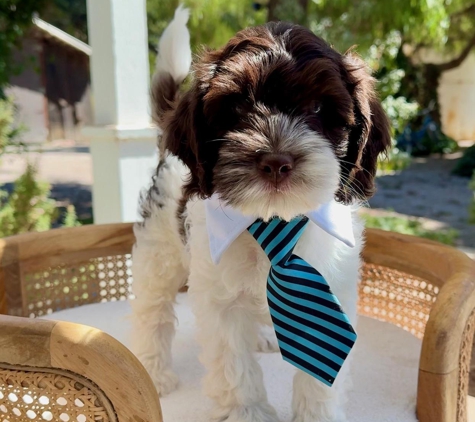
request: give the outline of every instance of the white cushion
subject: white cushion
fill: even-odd
[[[358,339],[353,353],[352,366],[352,384],[347,405],[348,421],[353,422],[416,422],[415,410],[418,364],[421,346],[421,341],[405,331],[390,324],[361,316],[357,325]],[[161,403],[165,422],[210,422],[207,413],[211,403],[202,396],[200,382],[205,370],[198,361],[199,349],[194,337],[194,318],[188,305],[186,294],[179,294],[177,312],[179,324],[173,350],[174,367],[180,378],[181,383],[178,390],[161,399]],[[114,337],[125,345],[129,345],[128,334],[130,325],[126,316],[131,312],[128,302],[110,302],[106,303],[88,305],[51,314],[45,318],[79,323],[99,328]],[[271,403],[277,410],[282,422],[291,421],[290,403],[293,367],[282,360],[279,353],[257,355],[263,368],[269,399]]]

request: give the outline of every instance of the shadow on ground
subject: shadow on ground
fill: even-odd
[[[52,184],[51,197],[57,201],[59,205],[66,206],[70,204],[74,205],[79,220],[84,221],[90,221],[92,218],[92,198],[91,187],[77,184]]]

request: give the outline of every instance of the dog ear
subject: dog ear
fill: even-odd
[[[387,152],[391,145],[391,137],[389,121],[383,109],[375,91],[375,82],[363,60],[352,53],[347,53],[344,57],[342,75],[353,101],[354,123],[350,128],[347,151],[341,163],[342,179],[342,185],[336,197],[344,203],[351,203],[354,199],[363,200],[368,199],[375,193],[374,178],[376,173],[378,156],[382,153]]]
[[[170,114],[164,127],[162,142],[162,147],[178,157],[190,169],[190,178],[184,186],[185,194],[187,196],[197,195],[202,198],[209,197],[212,193],[212,169],[210,157],[207,157],[207,152],[205,147],[208,137],[208,130],[203,111],[202,98],[196,87],[193,87],[180,98]]]

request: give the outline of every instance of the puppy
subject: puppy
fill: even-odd
[[[162,36],[152,90],[154,119],[162,130],[160,142],[161,159],[149,190],[143,195],[141,206],[143,220],[135,226],[136,243],[133,253],[134,290],[137,298],[131,304],[135,352],[150,374],[160,394],[167,394],[177,386],[177,377],[172,371],[171,344],[175,329],[174,300],[179,289],[187,283],[202,346],[201,359],[207,370],[204,386],[206,393],[214,401],[213,420],[232,422],[274,422],[279,419],[268,402],[261,370],[254,355],[255,350],[278,351],[266,298],[266,282],[270,261],[252,236],[244,230],[216,260],[210,252],[210,228],[207,224],[207,200],[247,217],[267,219],[277,216],[286,220],[330,205],[330,215],[340,224],[336,209],[348,220],[355,247],[348,247],[337,234],[310,222],[294,251],[323,275],[354,325],[356,321],[357,289],[363,235],[362,225],[354,213],[355,207],[373,194],[378,155],[390,146],[389,124],[374,91],[375,82],[361,59],[351,53],[342,55],[305,28],[287,23],[275,22],[241,31],[218,51],[205,51],[194,65],[190,89],[184,93],[179,88],[188,73],[191,60],[186,9],[178,9],[172,22]],[[294,379],[292,405],[294,422],[340,422],[346,420],[344,410],[347,364],[346,362],[331,389],[298,369]]]

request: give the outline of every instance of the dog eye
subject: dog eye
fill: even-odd
[[[322,102],[319,100],[313,100],[312,103],[313,103],[313,107],[312,111],[316,114],[320,113],[320,112],[322,109]]]

